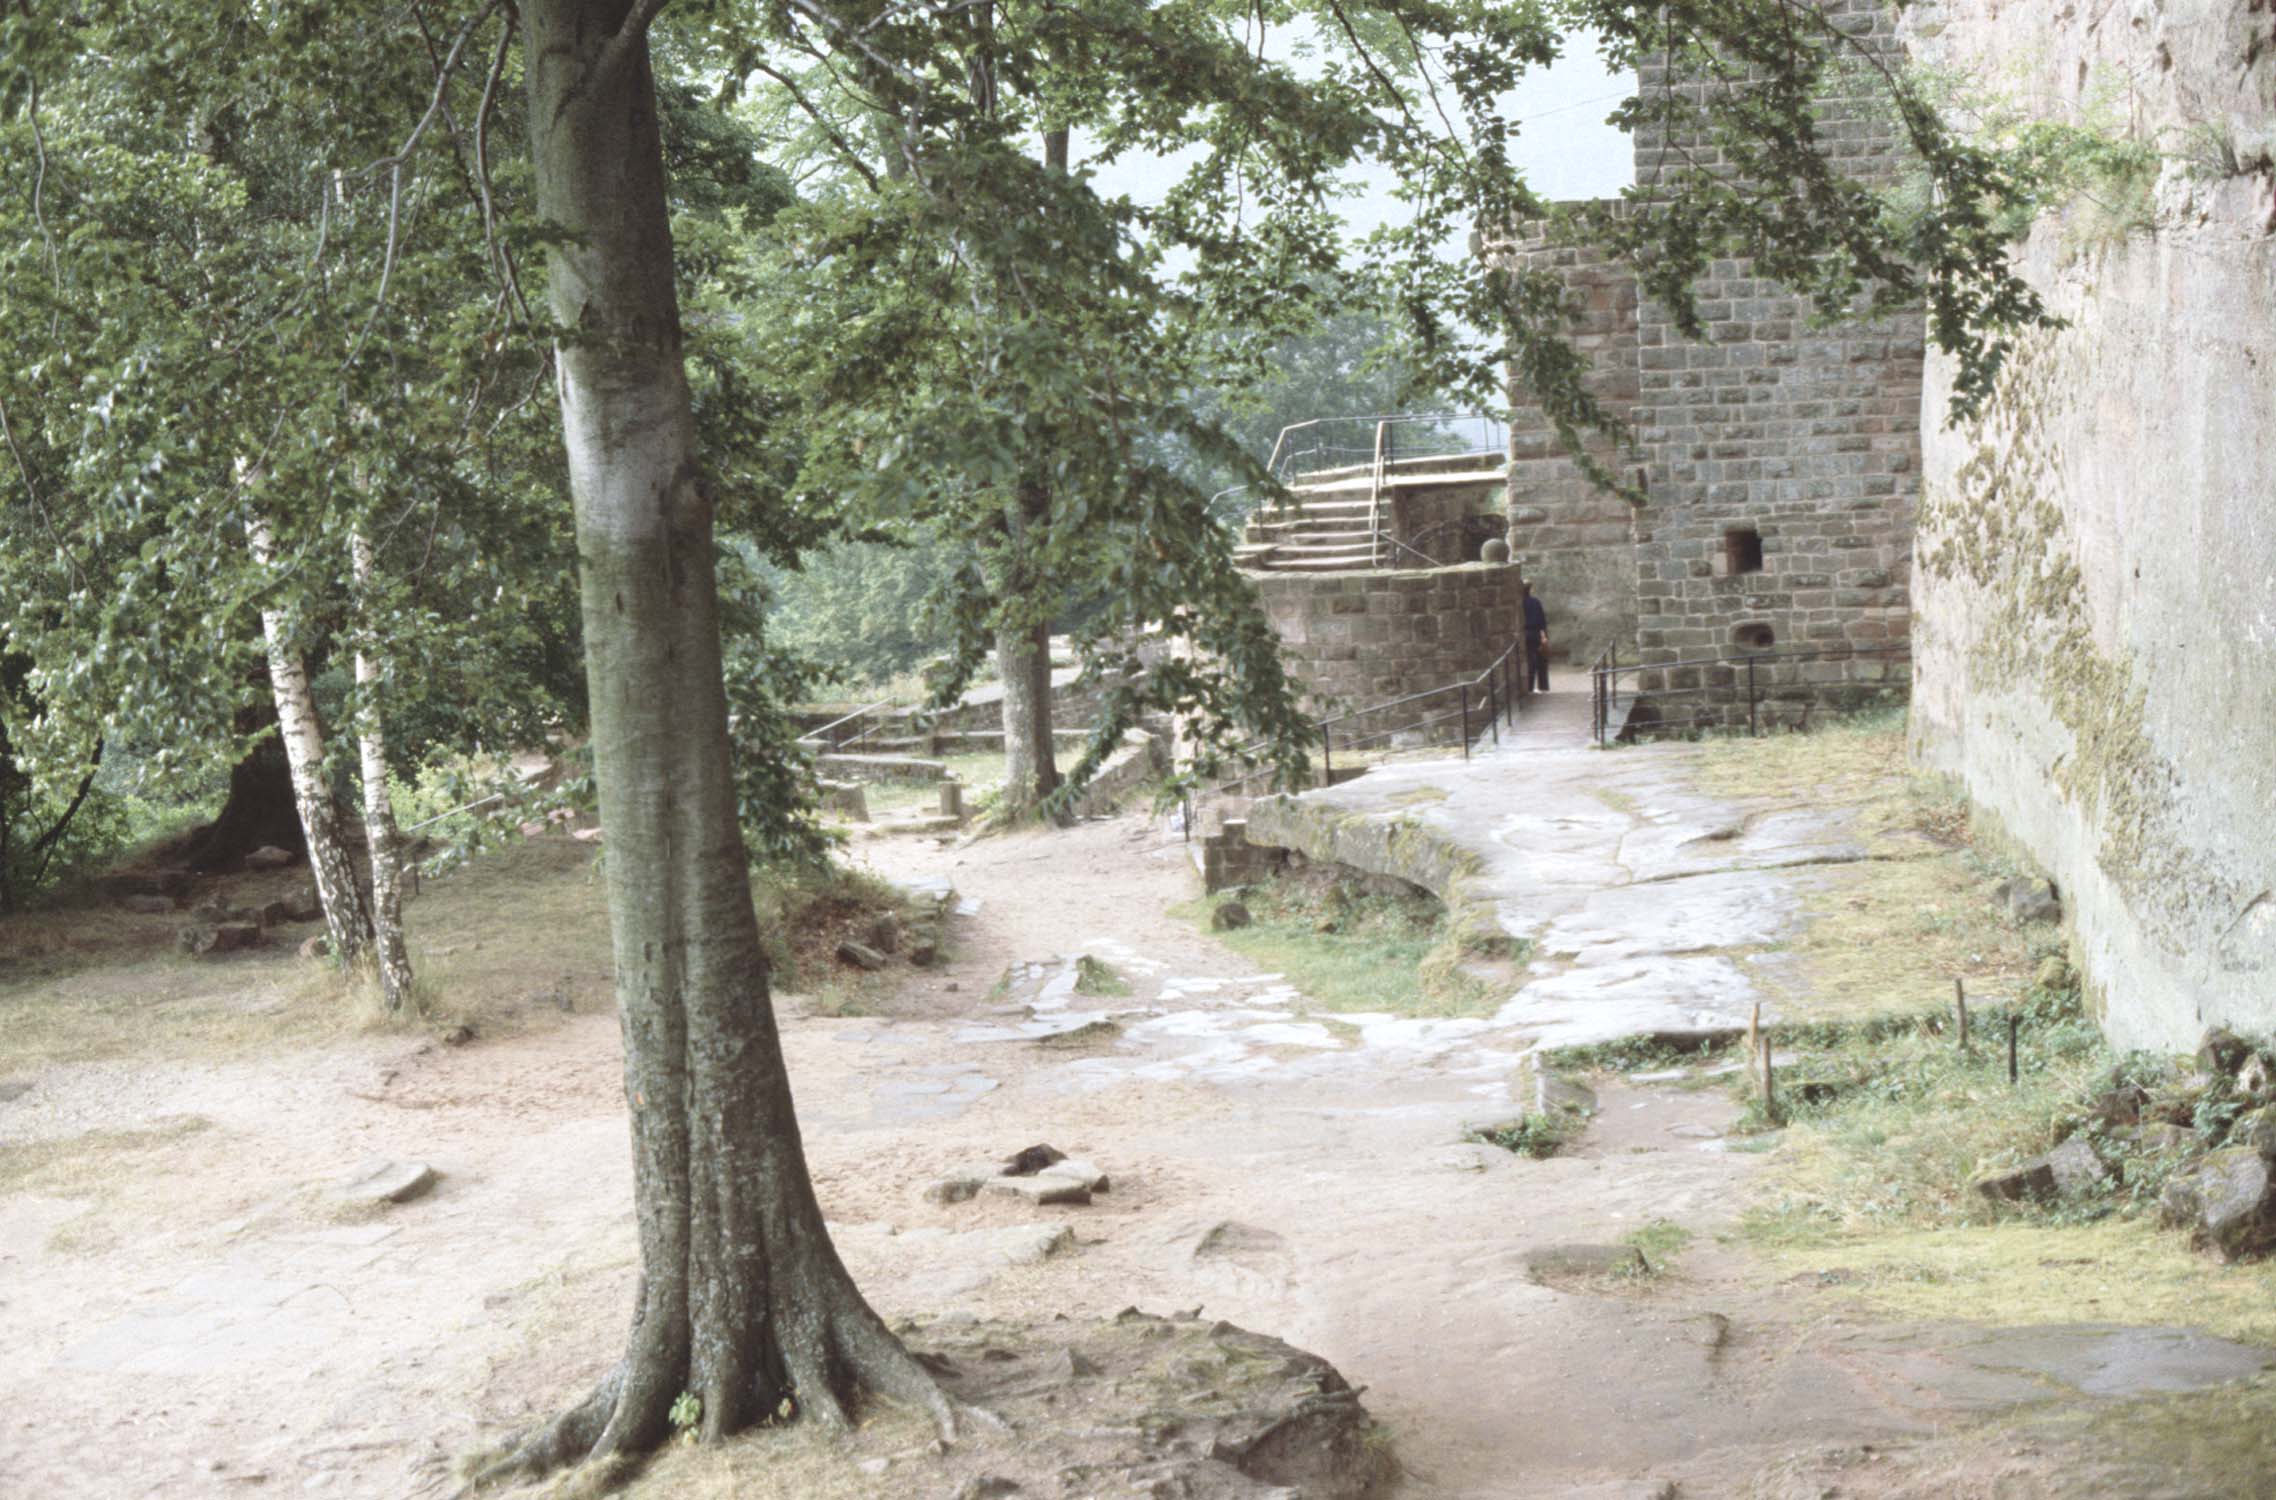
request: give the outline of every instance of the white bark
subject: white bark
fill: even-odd
[[[264,608],[262,614],[271,685],[300,821],[306,838],[309,860],[334,953],[344,962],[358,961],[364,952],[370,922],[340,834],[336,810],[323,776],[323,740],[304,662],[291,648],[289,622],[281,608]],[[272,561],[274,549],[267,524],[256,521],[247,528],[254,558],[265,565]]]
[[[353,664],[360,698],[357,720],[364,817],[371,870],[371,913],[376,965],[385,1006],[391,1011],[401,1011],[409,1002],[414,979],[403,928],[400,844],[388,781],[383,717],[376,700],[383,671],[372,652],[362,648],[372,640],[368,629],[361,639]],[[374,567],[373,548],[361,529],[351,534],[351,555],[358,593],[369,593]]]

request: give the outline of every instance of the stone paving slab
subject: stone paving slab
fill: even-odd
[[[1844,810],[1716,798],[1695,783],[1698,747],[1671,743],[1600,752],[1589,742],[1586,690],[1549,694],[1500,740],[1475,747],[1469,760],[1385,764],[1339,786],[1253,802],[1248,813],[1249,840],[1409,881],[1439,895],[1461,928],[1498,932],[1529,943],[1538,959],[1493,1024],[1532,1031],[1543,1045],[1568,1045],[1642,1034],[1696,1035],[1744,1027],[1758,1001],[1776,1018],[1748,965],[1727,954],[1774,945],[1792,934],[1814,867],[1861,861],[1870,853]]]

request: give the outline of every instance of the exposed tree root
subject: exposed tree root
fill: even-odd
[[[723,1440],[750,1426],[805,1418],[834,1430],[850,1427],[857,1402],[866,1394],[925,1411],[945,1443],[967,1430],[1010,1431],[1002,1416],[950,1397],[934,1376],[856,1295],[850,1307],[833,1316],[807,1311],[788,1319],[821,1336],[770,1340],[780,1371],[770,1379],[753,1378],[738,1392],[715,1387],[703,1394],[702,1414],[691,1435],[704,1442]],[[653,1364],[647,1379],[632,1378],[645,1357],[661,1352],[640,1335],[648,1321],[644,1297],[629,1353],[581,1400],[542,1425],[470,1460],[461,1498],[496,1486],[540,1481],[563,1470],[576,1470],[555,1500],[611,1494],[638,1473],[644,1458],[675,1431],[673,1408],[683,1393],[695,1393],[693,1367],[683,1345],[675,1379]]]

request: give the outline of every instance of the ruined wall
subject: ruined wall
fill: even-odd
[[[1563,599],[1590,654],[1608,638],[1647,661],[1716,654],[1738,647],[1823,649],[1831,658],[1776,669],[1797,700],[1842,700],[1846,685],[1877,692],[1908,640],[1912,533],[1919,481],[1919,397],[1926,329],[1918,312],[1819,327],[1812,302],[1756,275],[1748,260],[1716,261],[1697,289],[1705,338],[1684,339],[1664,306],[1638,296],[1633,277],[1597,249],[1551,246],[1530,226],[1485,250],[1506,264],[1556,274],[1571,291],[1573,340],[1590,361],[1589,388],[1634,426],[1630,449],[1600,455],[1647,492],[1639,509],[1586,483],[1513,377],[1510,544],[1554,613]],[[1820,134],[1845,170],[1866,182],[1893,180],[1905,167],[1900,131],[1863,72],[1823,99]],[[1718,149],[1703,127],[1669,124],[1647,109],[1635,139],[1639,194],[1680,193],[1684,170],[1719,167]],[[1887,0],[1819,0],[1837,22],[1894,61],[1901,47]],[[1639,97],[1692,96],[1744,83],[1678,74],[1658,62],[1639,68]],[[1645,679],[1645,690],[1698,687],[1702,671],[1689,669]]]
[[[2022,270],[2070,326],[2035,337],[2013,362],[1984,420],[1951,430],[1943,419],[1950,369],[1934,360],[1921,414],[1927,437],[1916,587],[1913,750],[1921,764],[1952,774],[2058,882],[2087,984],[2107,1031],[2120,1046],[2186,1047],[2213,1021],[2264,1034],[2276,1028],[2276,168],[2276,10],[2264,0],[2139,0],[2127,7],[2048,7],[1950,0],[1914,6],[1908,38],[1922,61],[1969,72],[2061,119],[2112,78],[2125,88],[2128,120],[2172,152],[2154,196],[2155,231],[2113,231],[2090,202],[2042,219],[2019,254]]]
[[[1748,260],[1717,261],[1696,291],[1706,339],[1684,340],[1664,307],[1647,299],[1639,309],[1638,439],[1645,455],[1649,503],[1637,513],[1638,645],[1645,661],[1703,654],[1741,644],[1873,651],[1904,646],[1908,634],[1910,550],[1919,475],[1919,400],[1926,326],[1918,313],[1818,327],[1812,302],[1756,275]],[[1859,72],[1850,97],[1825,97],[1818,132],[1843,170],[1864,182],[1889,181],[1904,169],[1898,126]],[[1716,165],[1716,147],[1702,131],[1668,133],[1648,110],[1636,138],[1638,188],[1679,191],[1683,164]],[[1821,0],[1820,7],[1852,34],[1894,60],[1900,48],[1887,0]],[[1662,63],[1639,68],[1639,95],[1698,94],[1722,82],[1671,75]],[[1869,657],[1838,673],[1795,673],[1798,678],[1873,680],[1886,667]]]
[[[1510,387],[1508,542],[1552,616],[1552,656],[1586,666],[1609,644],[1631,653],[1637,626],[1632,507],[1626,500],[1588,480],[1514,375]],[[1550,244],[1535,224],[1497,251],[1504,264],[1557,277],[1569,291],[1572,313],[1567,332],[1575,348],[1590,361],[1586,384],[1593,395],[1623,421],[1633,420],[1640,383],[1638,360],[1638,289],[1632,272],[1599,247]],[[1599,438],[1591,454],[1615,472],[1625,472],[1639,461],[1637,455]]]
[[[1249,574],[1280,643],[1287,670],[1305,688],[1308,707],[1322,716],[1444,686],[1485,670],[1507,649],[1519,629],[1521,597],[1520,569],[1512,564],[1470,563],[1446,568],[1309,574],[1278,572]]]

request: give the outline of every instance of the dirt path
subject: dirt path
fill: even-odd
[[[854,1272],[888,1316],[1072,1316],[1196,1308],[1316,1350],[1365,1386],[1420,1498],[1743,1493],[1760,1472],[1841,1473],[1853,1494],[1866,1456],[2038,1391],[2062,1359],[2107,1359],[2091,1337],[2015,1368],[1948,1329],[1891,1333],[1828,1314],[1802,1288],[1767,1286],[1742,1253],[1714,1241],[1736,1216],[1756,1157],[1723,1149],[1732,1108],[1721,1091],[1609,1080],[1592,1131],[1569,1153],[1539,1162],[1462,1141],[1463,1126],[1510,1116],[1527,1029],[1494,1021],[1310,1015],[1302,996],[1166,913],[1195,891],[1184,849],[1137,817],[944,849],[928,841],[868,841],[856,856],[895,879],[948,875],[965,900],[949,962],[861,1016],[814,1017],[786,1001],[785,1043],[820,1194]],[[233,1063],[138,1058],[45,1066],[0,1111],[8,1145],[28,1149],[0,1204],[0,1495],[442,1494],[452,1456],[550,1409],[614,1355],[631,1294],[630,1186],[614,1018],[585,1012],[517,1037],[460,1048],[364,1037]],[[941,1174],[1042,1140],[1098,1163],[1114,1187],[1089,1207],[1040,1210],[987,1197],[945,1206],[921,1194]],[[1612,1280],[1539,1268],[1546,1246],[1616,1243],[1661,1220],[1692,1237],[1661,1276]],[[375,1214],[341,1215],[321,1184],[370,1155],[424,1159],[444,1174],[431,1196]],[[1007,967],[1086,953],[1113,963],[1130,992],[1085,1001],[1038,968],[997,993]],[[1096,1013],[1116,1019],[1118,1037],[1071,1050],[1033,1040]],[[1075,1242],[1041,1259],[1003,1249],[1037,1221],[1070,1226]],[[530,933],[532,973],[544,970],[547,934]]]

